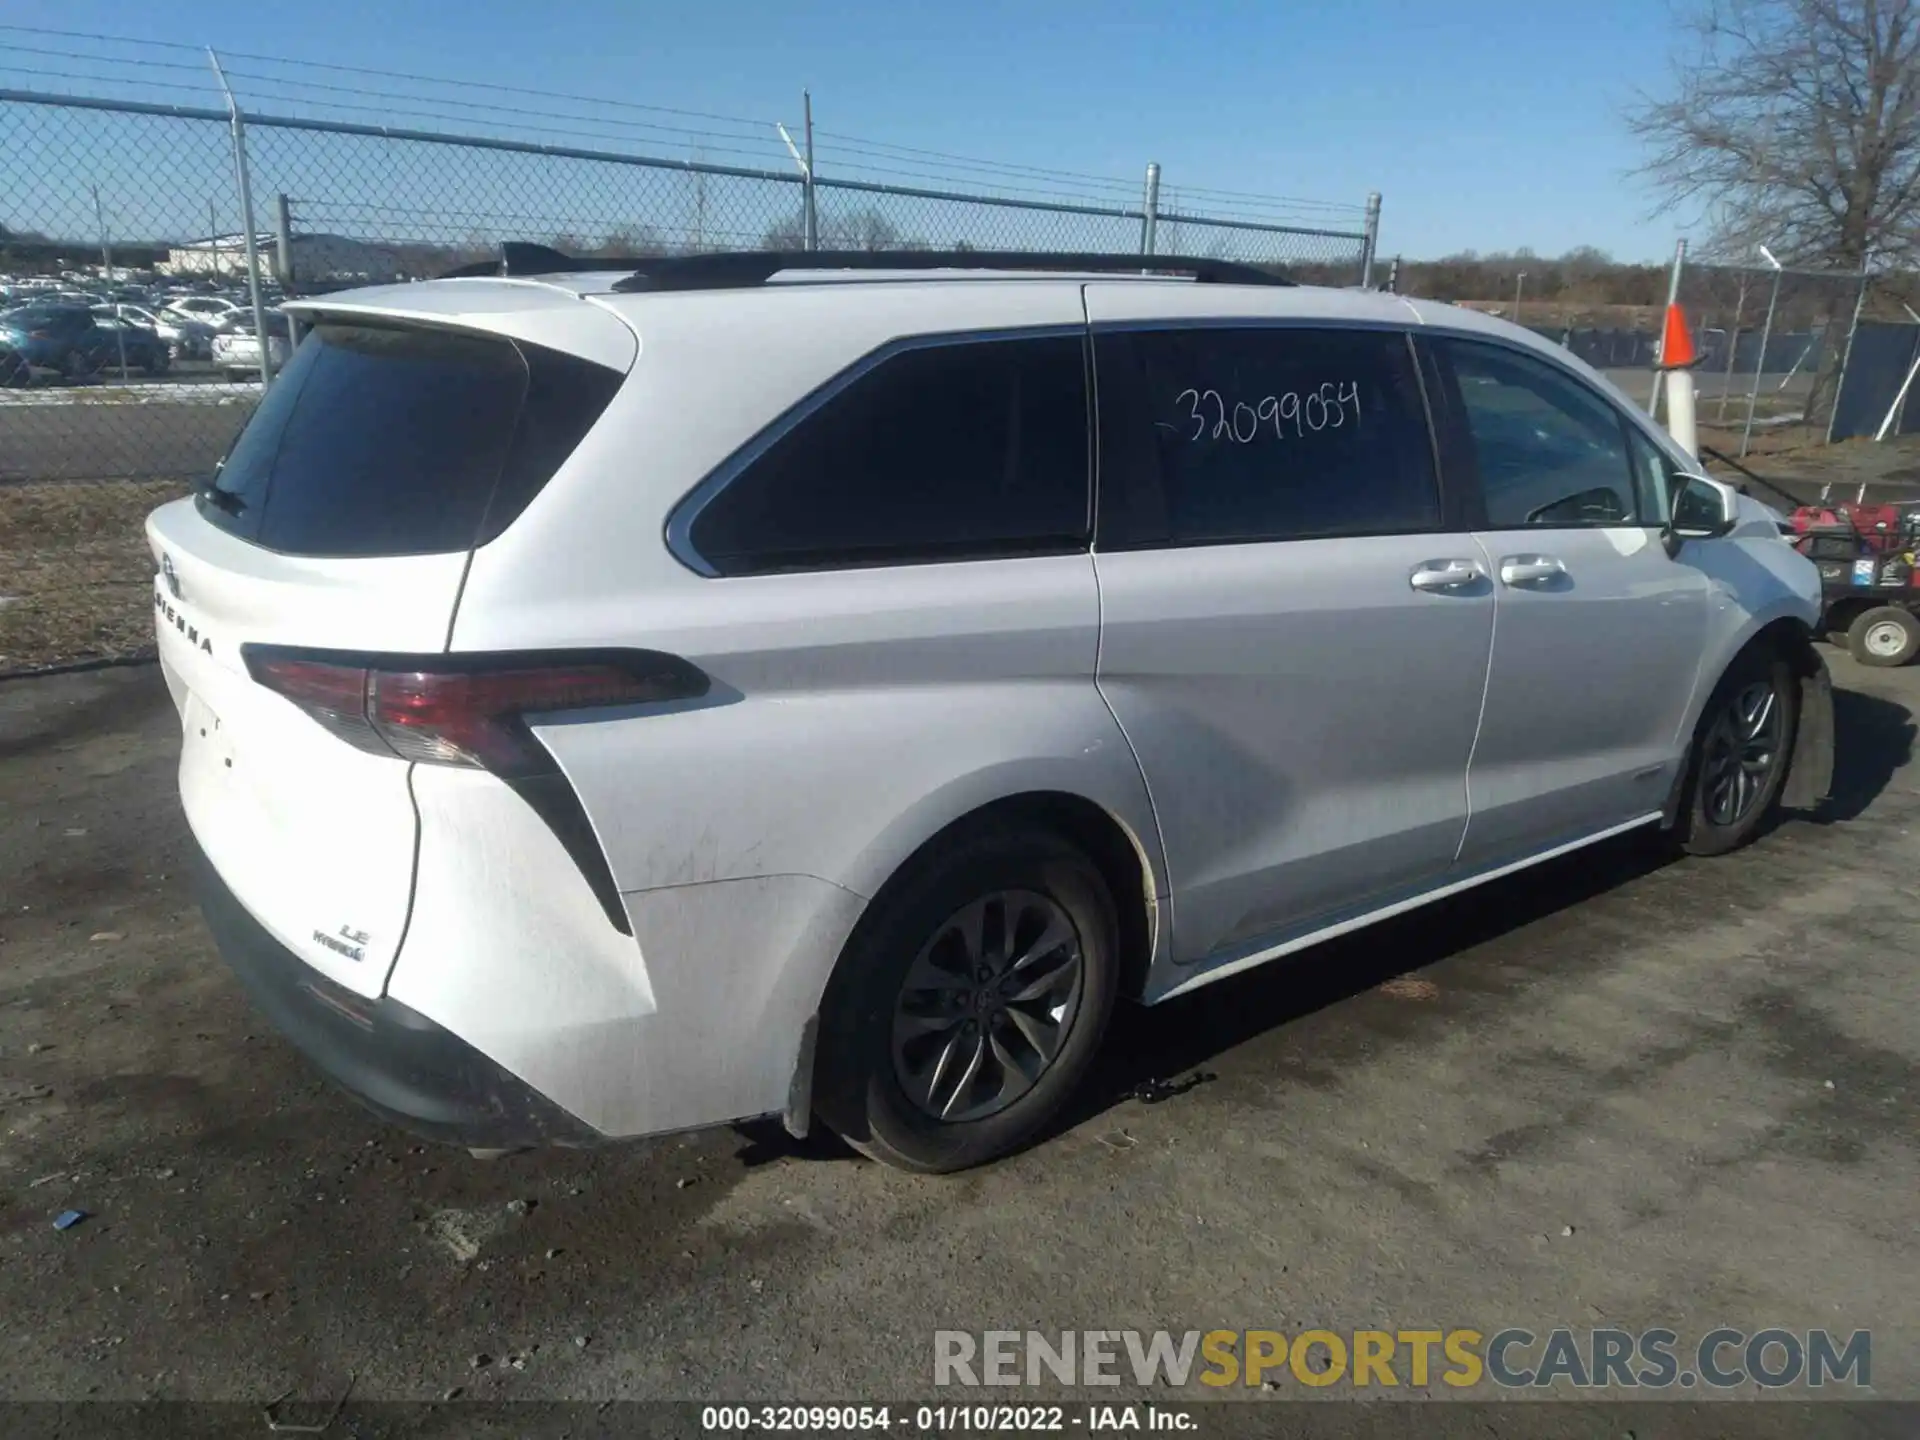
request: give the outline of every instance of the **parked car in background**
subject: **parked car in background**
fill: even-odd
[[[424,1132],[477,1147],[594,1142],[779,1114],[796,1134],[822,1122],[877,1159],[934,1172],[990,1160],[1043,1132],[1090,1071],[1116,997],[1155,1002],[1601,840],[1645,827],[1697,856],[1734,850],[1781,804],[1811,805],[1832,778],[1832,690],[1811,640],[1821,581],[1763,508],[1712,478],[1605,378],[1529,330],[1435,302],[1300,286],[1217,261],[1164,262],[1192,280],[1023,255],[844,282],[844,269],[903,266],[900,256],[739,255],[639,262],[645,269],[444,279],[289,302],[310,332],[204,489],[150,517],[161,666],[184,723],[179,779],[211,933],[266,1013],[340,1082]]]
[[[0,313],[0,342],[33,371],[50,371],[68,380],[84,380],[104,370],[117,371],[121,365],[151,375],[163,372],[170,366],[167,346],[153,330],[118,319],[100,319],[85,305],[33,304]]]
[[[191,318],[177,312],[169,312],[134,303],[117,303],[92,307],[96,318],[122,319],[151,330],[167,345],[170,357],[175,360],[210,359],[212,339],[216,328],[215,323]]]
[[[227,321],[212,337],[211,361],[235,380],[257,377],[260,370],[260,352],[251,313],[242,312]],[[277,373],[290,359],[292,347],[290,327],[285,313],[270,310],[265,317],[268,339],[268,354],[272,369]]]
[[[165,308],[188,318],[212,324],[217,326],[245,309],[239,302],[221,296],[189,295],[169,300]]]

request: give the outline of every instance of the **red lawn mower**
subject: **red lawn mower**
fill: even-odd
[[[1845,633],[1849,652],[1863,665],[1886,667],[1905,665],[1920,654],[1920,601],[1920,502],[1868,504],[1864,482],[1850,502],[1830,499],[1831,486],[1823,488],[1819,501],[1804,504],[1777,486],[1723,456],[1702,449],[1785,500],[1793,545],[1817,565],[1822,579],[1823,604],[1822,627],[1828,634]]]
[[[1815,562],[1821,572],[1824,606],[1823,621],[1829,632],[1845,632],[1850,653],[1865,666],[1902,666],[1920,654],[1920,590],[1915,551],[1920,547],[1920,505],[1869,504],[1858,498],[1850,502],[1821,502],[1796,507],[1791,516],[1796,548]]]

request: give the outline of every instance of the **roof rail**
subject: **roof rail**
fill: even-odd
[[[436,278],[519,277],[601,270],[631,270],[650,261],[644,257],[572,257],[548,246],[530,242],[506,241],[500,244],[498,258],[473,262],[443,272]]]
[[[717,253],[641,261],[635,272],[612,287],[619,292],[648,292],[746,287],[761,284],[784,271],[888,271],[963,270],[1088,272],[1121,275],[1151,274],[1185,276],[1199,282],[1289,286],[1293,282],[1278,274],[1239,262],[1188,257],[1127,255],[1075,252],[890,250],[882,251],[766,251]]]
[[[533,276],[585,271],[623,270],[630,273],[612,287],[622,292],[656,292],[750,287],[786,271],[894,271],[977,270],[1183,276],[1202,283],[1290,286],[1295,283],[1276,272],[1240,262],[1196,257],[1123,255],[1108,253],[957,250],[819,251],[762,251],[726,252],[670,257],[571,257],[544,245],[511,241],[501,243],[499,259],[475,262],[444,272],[440,278],[487,276]]]

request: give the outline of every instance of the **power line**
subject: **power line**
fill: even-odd
[[[946,152],[898,145],[843,133],[816,129],[816,139],[833,139],[852,143],[852,148],[866,147],[868,153],[931,158],[959,162],[964,164],[1022,173],[1033,177],[1066,179],[1135,191],[1140,188],[1138,182],[1079,172],[1043,168],[957,155]]]
[[[1085,182],[1066,182],[1028,175],[1016,170],[999,170],[984,166],[892,166],[881,164],[856,152],[835,147],[824,147],[817,156],[816,164],[824,172],[823,179],[837,178],[843,174],[857,172],[911,176],[972,185],[994,184],[1004,188],[1015,188],[1015,182],[1041,182],[1051,187],[1046,193],[1078,196],[1109,204],[1139,204],[1139,187],[1115,185],[1096,187]],[[879,155],[876,160],[896,160],[902,157]]]

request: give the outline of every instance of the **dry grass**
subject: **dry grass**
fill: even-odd
[[[100,484],[36,483],[0,487],[0,628],[0,674],[71,662],[140,655],[152,649],[152,560],[143,535],[144,518],[154,507],[185,492],[176,482]]]

